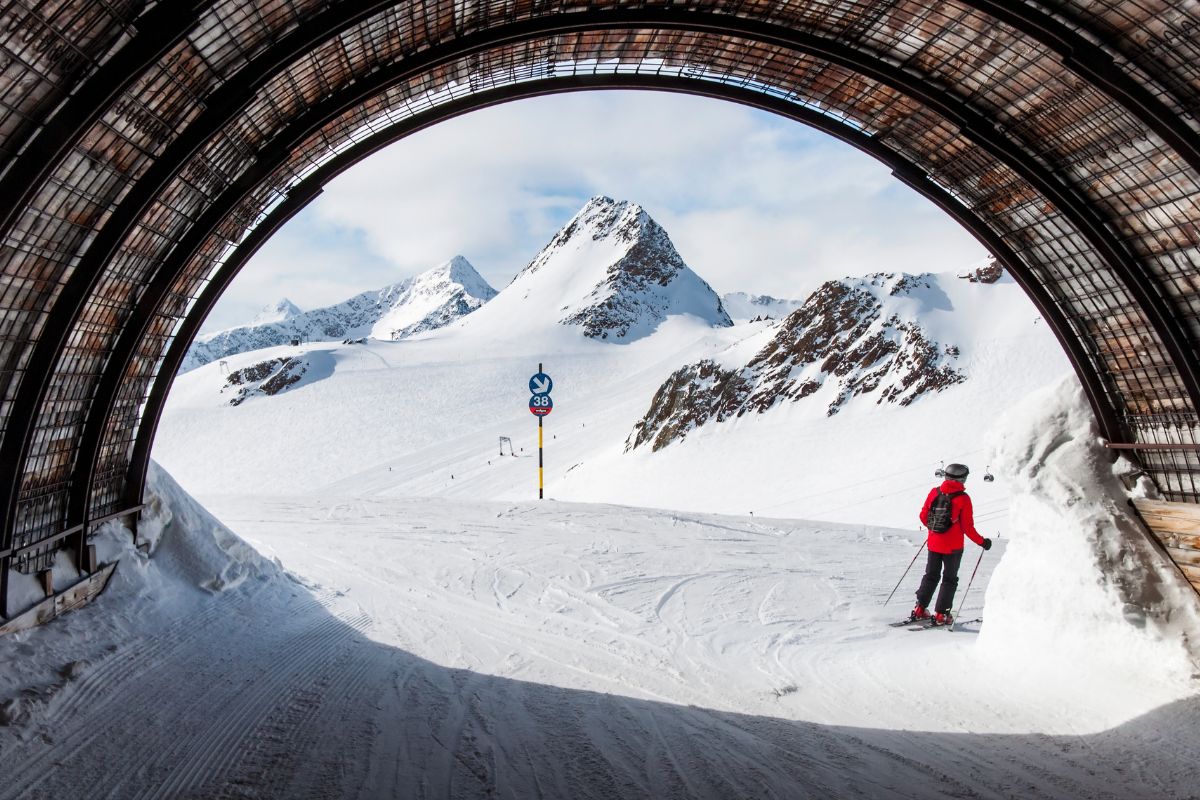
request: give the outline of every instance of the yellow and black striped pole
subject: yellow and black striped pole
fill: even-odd
[[[544,499],[543,454],[543,415],[538,415],[538,456],[539,460],[538,469],[539,496],[539,500]],[[539,361],[538,370],[539,375],[543,372],[543,364]]]

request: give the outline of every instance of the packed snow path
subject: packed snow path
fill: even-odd
[[[977,624],[958,632],[911,632],[882,625],[908,609],[915,573],[887,609],[879,606],[913,553],[915,533],[588,505],[467,503],[428,500],[223,497],[208,500],[220,519],[289,569],[293,577],[248,582],[217,595],[201,596],[173,623],[145,625],[144,636],[74,661],[33,724],[0,729],[0,798],[611,798],[988,797],[1188,797],[1200,782],[1200,703],[1177,686],[1151,685],[1143,692],[1116,677],[1061,665],[1044,653],[983,660],[976,654]],[[963,617],[979,616],[988,575],[1004,549],[985,557]],[[105,598],[70,623],[104,611]],[[977,551],[964,563],[964,587]]]

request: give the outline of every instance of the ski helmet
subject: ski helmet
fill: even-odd
[[[945,467],[944,474],[946,478],[959,481],[965,480],[969,474],[969,468],[965,465],[957,463],[953,463]]]

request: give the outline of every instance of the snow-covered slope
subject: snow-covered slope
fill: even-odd
[[[0,658],[31,658],[0,699],[0,797],[138,795],[150,784],[156,796],[462,796],[661,798],[780,796],[1194,797],[1199,619],[1190,588],[1142,537],[1125,503],[1137,474],[1105,450],[1063,353],[1018,286],[1004,275],[871,276],[832,283],[788,319],[731,326],[695,313],[669,314],[639,337],[596,339],[562,318],[596,283],[566,293],[565,254],[462,321],[402,342],[318,343],[239,354],[177,378],[154,454],[221,519],[271,560],[250,560],[234,536],[198,513],[200,563],[166,588],[165,609],[185,611],[175,626],[116,607],[123,629],[87,626],[83,614],[38,633],[37,647],[0,639]],[[971,545],[960,575],[961,624],[953,634],[887,628],[911,603],[919,570],[909,572],[889,606],[882,603],[924,543],[914,517],[939,460],[968,462],[978,527],[997,542],[986,554]],[[658,450],[624,445],[656,390],[683,365],[703,363],[744,377],[763,408],[708,421]],[[540,430],[526,409],[529,376],[541,363],[554,379],[554,410]],[[915,330],[946,361],[914,372],[910,336]],[[538,439],[545,439],[546,502],[537,501]],[[912,390],[945,366],[957,378],[931,391]],[[54,641],[54,630],[85,630],[79,641]],[[21,689],[40,668],[44,692]],[[790,396],[809,379],[821,384],[805,397]],[[213,591],[203,612],[187,597]],[[501,456],[499,437],[510,437],[515,451]],[[99,636],[127,645],[108,652]],[[990,461],[996,482],[979,480]]]
[[[803,301],[777,298],[767,295],[756,295],[742,292],[724,294],[721,299],[725,310],[736,323],[766,318],[781,319],[803,305]]]
[[[286,300],[266,309],[251,324],[198,337],[188,352],[181,369],[185,371],[235,354],[284,344],[297,338],[303,341],[331,341],[354,338],[404,339],[416,334],[442,327],[473,312],[497,294],[464,257],[457,257],[417,276],[375,291],[365,292],[336,305],[302,312]]]
[[[487,307],[487,313],[462,322],[462,327],[501,333],[507,338],[546,330],[552,323],[570,327],[591,339],[629,343],[651,334],[668,318],[688,315],[706,326],[725,327],[733,324],[712,288],[684,263],[665,232],[641,207],[633,203],[598,196],[589,201]]]
[[[1005,430],[1018,466],[1029,537],[998,542],[981,564],[957,630],[915,633],[886,626],[904,606],[882,605],[900,569],[920,547],[919,535],[881,528],[557,502],[492,502],[305,494],[276,497],[246,494],[215,499],[212,518],[155,469],[142,534],[159,542],[149,559],[111,522],[103,541],[125,554],[110,589],[91,606],[26,634],[0,638],[0,800],[39,798],[593,798],[597,800],[725,800],[729,798],[1163,798],[1196,798],[1200,697],[1181,634],[1196,628],[1194,615],[1176,614],[1168,625],[1123,606],[1090,547],[1120,491],[1095,456],[1101,449],[1069,390],[1040,398],[1033,416],[1018,415]],[[1065,505],[1083,477],[1089,501]]]
[[[1191,588],[1142,536],[1125,500],[1148,487],[1099,443],[1090,411],[1058,345],[1017,285],[995,269],[936,275],[876,275],[825,284],[787,318],[730,326],[714,295],[672,257],[644,262],[654,229],[633,206],[597,199],[502,294],[470,316],[404,341],[320,342],[241,353],[178,377],[156,440],[155,456],[225,524],[218,523],[156,469],[141,535],[159,545],[149,562],[111,522],[101,542],[126,557],[114,587],[89,610],[20,638],[0,639],[0,661],[18,666],[0,676],[0,797],[586,797],[676,799],[703,797],[1194,797],[1199,621]],[[911,603],[924,539],[915,518],[939,460],[967,462],[978,528],[997,542],[986,554],[971,544],[960,574],[961,623],[953,634],[887,628]],[[526,409],[529,376],[541,365],[554,379],[554,410],[540,430]],[[665,446],[625,448],[631,431],[648,416],[678,427]],[[712,412],[703,420],[674,414],[677,394]],[[537,501],[538,443],[545,441],[546,502]],[[718,376],[737,391],[712,391]]]
[[[319,489],[353,493],[516,499],[536,492],[536,423],[527,410],[527,380],[541,362],[555,380],[553,413],[546,420],[545,474],[548,497],[730,513],[768,513],[773,515],[916,527],[916,510],[939,462],[965,461],[979,473],[988,464],[985,437],[995,417],[1031,391],[1070,372],[1065,356],[1017,284],[1006,276],[989,285],[953,275],[873,277],[843,282],[881,306],[866,328],[900,336],[899,328],[883,325],[894,313],[917,323],[924,341],[934,343],[957,379],[938,392],[896,394],[913,402],[876,403],[884,387],[909,379],[902,363],[873,393],[847,393],[837,372],[825,375],[822,387],[800,401],[773,401],[768,411],[708,421],[666,448],[625,447],[660,387],[682,367],[709,359],[724,369],[740,369],[774,343],[802,341],[804,333],[781,320],[724,327],[690,314],[670,316],[652,334],[624,344],[587,338],[577,325],[560,325],[561,307],[525,285],[550,265],[510,285],[476,313],[445,328],[400,343],[370,340],[366,345],[312,344],[300,349],[284,347],[229,357],[227,375],[212,364],[177,378],[156,443],[156,456],[199,495],[245,489],[272,493]],[[232,373],[291,357],[312,365],[300,382],[273,396],[257,391],[232,406],[241,389],[228,383]],[[972,483],[985,532],[1004,530],[1008,503],[1005,485]],[[496,458],[499,436],[512,437],[519,457]],[[785,361],[774,385],[787,386],[797,361]],[[827,416],[831,403],[841,396],[838,414]],[[819,370],[824,358],[798,370]],[[906,290],[890,293],[903,280]]]

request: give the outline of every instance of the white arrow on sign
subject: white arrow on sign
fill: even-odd
[[[543,380],[534,380],[531,384],[533,388],[533,394],[546,394],[550,389],[551,382],[548,377]]]

